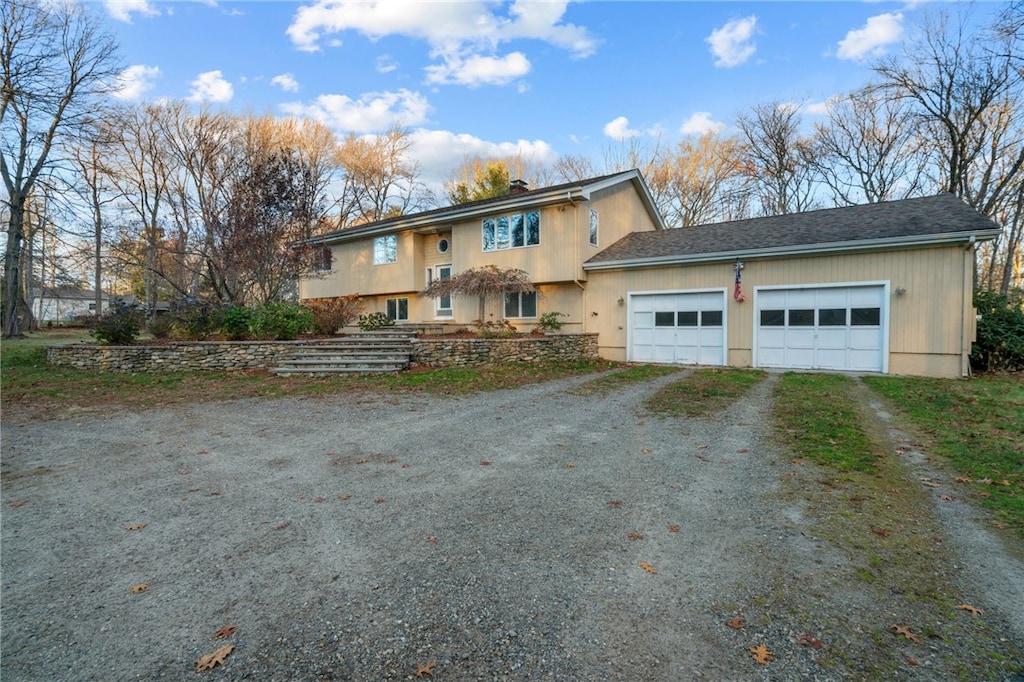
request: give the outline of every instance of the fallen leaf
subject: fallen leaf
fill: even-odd
[[[437,541],[437,537],[435,536],[428,536],[426,540],[430,543],[436,543]]]
[[[943,501],[952,501],[956,500],[956,497],[952,495],[946,494],[941,494],[940,496],[939,494],[939,499]]]
[[[739,453],[746,453],[750,451],[746,448],[740,448],[736,451]]]
[[[959,483],[969,483],[973,481],[971,480],[974,480],[969,477],[963,476],[959,476],[954,478],[954,482],[955,481]]]
[[[566,467],[564,468],[575,468],[576,465],[575,464],[571,462],[567,462],[564,466]]]
[[[397,458],[389,458],[384,462],[387,464],[394,464],[398,462]]]
[[[696,458],[700,460],[706,462],[710,462],[709,458],[703,455],[697,454],[699,455],[695,455]]]
[[[618,507],[622,505],[622,501],[620,500],[610,500],[607,502],[607,506]]]
[[[810,646],[816,649],[820,649],[822,645],[821,641],[808,634],[802,634],[797,637],[796,644],[803,646]]]
[[[902,636],[909,640],[919,644],[923,643],[923,637],[915,633],[908,627],[895,624],[888,629],[896,636]]]
[[[643,535],[639,533],[635,532],[632,532],[628,534],[628,538],[631,540],[639,540],[643,539]]]
[[[199,450],[196,454],[200,455],[204,455],[209,454],[208,450],[202,449],[204,450]]]
[[[765,644],[762,644],[757,647],[750,647],[749,650],[753,655],[756,662],[760,664],[767,665],[774,657],[773,653],[769,652]]]
[[[726,623],[730,628],[737,629],[743,629],[746,625],[745,617],[737,616]]]
[[[977,607],[964,603],[957,606],[958,609],[963,610],[970,612],[974,616],[984,615],[984,611]]]
[[[148,523],[134,523],[125,526],[125,529],[131,531],[140,530],[146,527]]]
[[[235,649],[235,645],[228,644],[209,654],[203,656],[196,660],[195,664],[197,672],[213,669],[217,665],[223,665],[226,657]]]
[[[918,661],[914,658],[909,656],[906,660],[909,665],[913,666],[917,666],[919,665]]]
[[[356,464],[363,464],[368,463],[371,461],[367,458],[361,458],[356,461]]]
[[[929,480],[922,479],[922,483],[926,486],[932,488],[939,488],[941,484],[933,482]]]
[[[984,479],[979,479],[977,482],[981,484],[988,485],[989,485],[993,484],[993,480],[989,478],[982,478]]]
[[[411,466],[411,464],[407,463],[402,463],[401,466],[401,468],[410,468]]]
[[[132,594],[138,594],[147,590],[150,585],[143,583],[134,586],[129,589]]]
[[[675,533],[679,532],[680,528],[678,525],[668,525],[668,531],[672,533]]]
[[[340,496],[339,495],[339,499],[345,501],[343,500],[347,500],[351,498],[351,494],[344,494]]]
[[[275,527],[278,529],[283,529],[287,528],[290,524],[290,522],[286,521],[282,521]]]
[[[696,448],[700,450],[704,449],[708,449],[708,445],[704,444],[696,446],[698,447]]]
[[[888,537],[892,533],[888,529],[877,527],[871,527],[872,532],[883,537]]]
[[[435,661],[431,661],[424,664],[417,663],[416,677],[421,678],[426,675],[432,678],[433,674],[433,670],[437,665]]]
[[[315,503],[321,503],[326,501],[327,500],[323,497],[318,496],[313,499],[314,504]]]
[[[481,466],[489,466],[493,463],[492,462],[487,460],[483,460],[479,462]]]
[[[378,497],[374,499],[374,503],[377,504],[383,503],[385,500],[386,499],[382,497]]]
[[[190,470],[184,469],[179,472],[181,476],[185,476],[191,474]]]
[[[227,638],[233,635],[236,631],[236,626],[232,625],[225,625],[217,630],[214,634],[214,638],[222,639]]]
[[[28,500],[22,500],[14,502],[13,502],[8,505],[13,509],[16,509],[28,503]]]
[[[648,573],[653,574],[657,574],[657,570],[649,563],[640,561],[642,562],[638,562],[638,566]]]
[[[647,448],[642,448],[641,453],[642,454],[649,454],[651,453],[651,449]]]
[[[211,496],[218,496],[223,495],[224,490],[215,490],[210,493]]]

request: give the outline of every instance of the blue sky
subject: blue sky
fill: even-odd
[[[373,134],[397,123],[411,129],[424,180],[435,185],[470,155],[497,156],[519,152],[543,164],[567,153],[591,156],[599,166],[605,150],[628,142],[674,144],[685,135],[713,128],[731,132],[737,114],[769,101],[800,102],[808,125],[823,115],[825,101],[868,82],[872,58],[899,53],[927,11],[956,7],[940,4],[872,2],[513,2],[341,2],[255,2],[108,0],[96,6],[119,41],[127,66],[118,95],[125,100],[176,98],[238,112],[311,117],[340,133]],[[1005,5],[984,2],[973,9],[974,23],[984,23]]]

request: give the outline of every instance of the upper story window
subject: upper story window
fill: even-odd
[[[590,217],[589,228],[589,243],[594,246],[598,245],[599,218],[597,209],[591,208],[589,212]]]
[[[540,211],[530,211],[525,213],[484,219],[482,225],[482,244],[484,252],[540,245]]]
[[[374,238],[374,264],[378,265],[397,262],[397,235],[387,235],[385,236]]]
[[[316,248],[314,255],[314,270],[318,272],[330,272],[332,268],[333,257],[331,248],[328,246],[321,246]]]

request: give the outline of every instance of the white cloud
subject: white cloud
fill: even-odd
[[[192,91],[187,100],[198,103],[205,102],[222,103],[230,101],[233,96],[233,87],[230,82],[224,79],[220,69],[199,74],[197,78],[191,82]]]
[[[839,59],[852,60],[859,60],[867,57],[878,56],[884,53],[887,46],[902,39],[903,35],[903,13],[887,13],[868,18],[863,28],[849,31],[843,40],[839,41],[836,55]]]
[[[814,102],[804,105],[803,111],[810,115],[820,116],[827,115],[834,104],[837,98],[830,98],[820,102]]]
[[[284,73],[273,77],[270,82],[271,84],[279,86],[283,91],[290,92],[298,92],[299,88],[299,84],[291,73]]]
[[[160,11],[156,8],[147,0],[104,0],[103,4],[113,19],[127,23],[132,23],[132,14],[138,14],[145,17],[151,17],[160,15]]]
[[[756,26],[757,17],[752,15],[742,19],[731,20],[720,28],[714,30],[704,41],[709,44],[712,55],[716,58],[714,66],[727,68],[740,65],[747,61],[756,51],[756,45],[752,40]]]
[[[604,134],[609,137],[614,139],[619,140],[640,136],[641,132],[635,129],[629,128],[628,118],[624,116],[620,116],[605,124],[603,130]]]
[[[712,121],[710,112],[696,112],[680,126],[680,132],[685,135],[701,135],[705,133],[712,132],[717,133],[722,131],[725,127],[725,123]]]
[[[385,129],[391,125],[411,126],[425,123],[430,107],[427,99],[418,93],[403,89],[396,92],[374,92],[362,94],[357,101],[345,95],[330,94],[322,95],[310,104],[294,103],[283,104],[280,108],[290,115],[309,118],[323,123],[344,134],[349,132],[364,133]]]
[[[398,66],[397,62],[389,55],[385,54],[378,57],[376,61],[376,71],[379,73],[389,73],[396,70]]]
[[[154,87],[153,81],[162,75],[160,69],[154,66],[134,65],[123,70],[119,75],[115,84],[113,95],[117,99],[129,101],[142,99],[144,95]]]
[[[370,2],[339,0],[319,0],[298,9],[286,33],[299,50],[318,51],[331,35],[353,30],[375,40],[388,36],[403,36],[427,42],[432,57],[441,63],[427,67],[428,82],[478,85],[486,83],[506,84],[529,71],[529,61],[522,52],[513,52],[503,57],[496,56],[496,51],[501,44],[517,40],[538,40],[569,51],[576,58],[592,55],[599,43],[585,27],[561,22],[568,2],[536,2],[517,0],[503,13],[504,4],[484,0],[467,0],[460,2],[420,2],[412,0],[393,0]]]
[[[474,87],[485,84],[502,85],[525,75],[531,70],[531,64],[522,52],[514,52],[502,57],[491,57],[475,55],[466,58],[450,57],[441,65],[426,67],[427,82],[434,84],[456,84]]]
[[[466,158],[506,158],[517,155],[541,165],[550,165],[559,157],[549,143],[540,140],[519,140],[512,142],[492,142],[467,134],[456,134],[448,131],[419,129],[414,131],[411,136],[413,143],[409,154],[419,162],[421,170],[421,180],[437,191],[441,189],[443,182],[448,179],[452,172],[461,166]]]

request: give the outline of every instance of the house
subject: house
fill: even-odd
[[[82,290],[70,287],[46,287],[32,289],[32,296],[31,309],[37,321],[44,323],[49,322],[64,322],[73,320],[80,316],[95,315],[96,292],[89,290]],[[105,309],[108,305],[108,297],[106,293],[100,292],[101,306]]]
[[[361,294],[368,311],[382,311],[400,323],[471,323],[479,316],[477,300],[431,300],[417,296],[431,280],[486,264],[526,270],[536,285],[537,294],[517,294],[489,303],[488,319],[506,318],[525,332],[546,312],[563,312],[566,331],[597,333],[601,357],[621,361],[868,372],[945,377],[966,376],[976,323],[972,300],[975,244],[998,236],[999,227],[951,194],[668,230],[640,173],[636,170],[535,190],[517,184],[507,196],[370,223],[324,235],[316,241],[332,251],[332,270],[299,282],[302,299]]]

